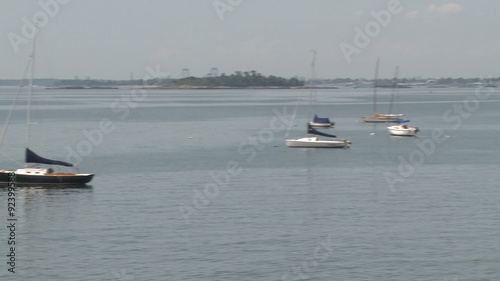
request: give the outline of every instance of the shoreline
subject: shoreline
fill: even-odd
[[[89,87],[79,86],[72,86],[50,87],[46,87],[46,89],[76,90],[88,90],[97,89],[104,90],[108,89],[112,90],[113,89],[134,88],[139,89],[158,90],[173,89],[180,90],[213,89],[215,90],[220,89],[309,89],[309,87],[301,87],[303,86],[294,87],[267,86],[238,87],[218,86],[189,86],[185,85],[179,86],[154,86],[132,85],[125,85],[121,86],[106,87],[98,86],[93,86]],[[338,89],[338,87],[332,87],[316,87],[316,89]]]
[[[187,85],[173,86],[155,86],[133,85],[125,85],[121,86],[114,86],[110,87],[102,86],[92,86],[88,87],[82,86],[72,86],[50,87],[46,87],[46,89],[63,89],[80,90],[103,89],[113,89],[134,88],[138,89],[159,90],[172,89],[181,90],[212,89],[216,90],[225,89],[310,89],[310,87],[302,86],[289,87],[275,86],[257,86],[241,87],[219,86],[191,86]],[[317,89],[338,89],[338,87],[332,86],[327,86],[323,87],[314,87]]]
[[[282,86],[248,86],[244,87],[222,86],[195,86],[185,85],[182,85],[178,86],[130,86],[133,87],[138,87],[142,89],[188,89],[186,90],[195,89],[308,89],[311,87],[301,86],[288,87]],[[338,87],[331,86],[333,87],[316,87],[314,88],[321,89],[338,89]]]

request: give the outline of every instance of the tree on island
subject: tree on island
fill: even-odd
[[[303,86],[304,82],[294,78],[288,79],[271,75],[267,77],[253,70],[242,72],[237,70],[234,74],[228,75],[224,73],[219,76],[210,76],[201,78],[197,77],[190,77],[174,80],[173,84],[177,86],[189,86],[212,87],[296,87]]]

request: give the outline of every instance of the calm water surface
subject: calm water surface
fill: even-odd
[[[500,199],[499,91],[467,89],[401,89],[397,106],[420,130],[418,138],[390,137],[384,125],[362,124],[358,116],[372,114],[371,89],[319,90],[314,111],[337,122],[333,133],[352,140],[350,149],[292,149],[285,146],[283,139],[296,103],[301,103],[290,137],[305,136],[307,93],[301,90],[150,90],[142,93],[129,90],[53,90],[37,89],[34,104],[31,149],[44,156],[79,162],[78,171],[96,173],[94,180],[85,188],[17,187],[16,274],[7,272],[7,191],[1,188],[0,235],[2,257],[0,278],[11,280],[372,280],[500,280]],[[23,164],[24,118],[22,102],[1,148],[1,169],[14,169]],[[15,89],[1,87],[0,118],[5,121]],[[391,92],[380,90],[379,111],[388,110]]]

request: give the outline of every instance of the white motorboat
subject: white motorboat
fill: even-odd
[[[418,127],[414,127],[406,125],[393,125],[395,126],[391,126],[387,127],[391,135],[398,136],[415,136],[419,130]]]
[[[333,135],[318,131],[308,124],[308,133],[311,134],[323,136],[330,138],[331,139],[318,139],[320,138],[315,136],[311,136],[295,139],[284,139],[288,147],[298,147],[321,148],[347,148],[352,143],[348,140],[344,139],[340,139]]]

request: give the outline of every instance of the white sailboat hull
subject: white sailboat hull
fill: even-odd
[[[349,147],[349,146],[351,142],[346,140],[321,140],[317,137],[304,137],[306,138],[292,139],[287,139],[285,140],[288,147],[319,148],[342,148]]]
[[[22,168],[15,171],[10,171],[0,170],[0,184],[7,184],[13,182],[16,184],[23,184],[21,185],[30,184],[39,184],[72,185],[83,185],[91,181],[94,175],[92,174],[71,173],[65,172],[55,172],[51,169],[39,168]]]
[[[417,133],[419,129],[417,127],[413,127],[405,125],[397,125],[393,126],[387,127],[391,135],[398,136],[415,136]]]

